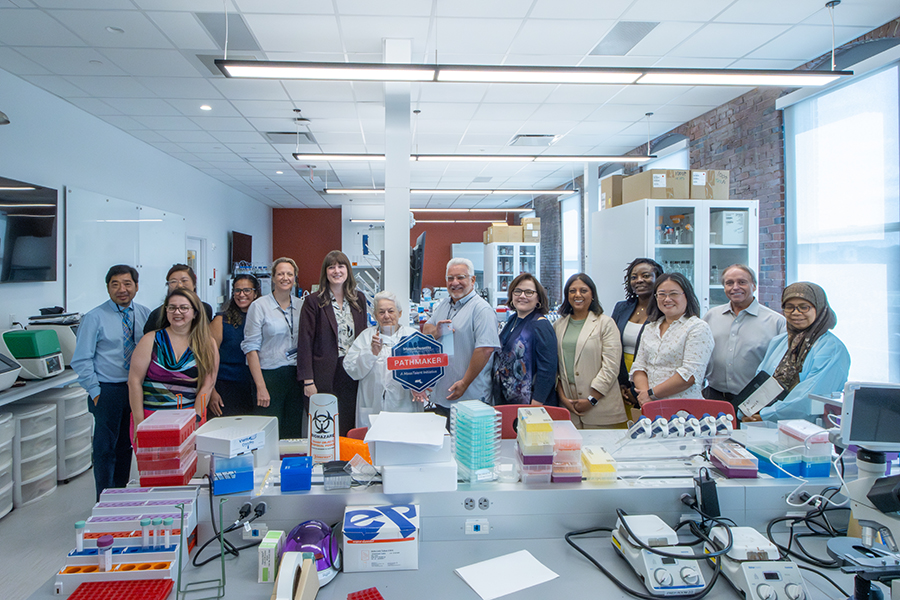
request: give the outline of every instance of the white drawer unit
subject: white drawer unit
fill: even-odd
[[[0,412],[0,445],[1,445],[7,442],[11,442],[14,436],[15,430],[15,421],[12,413],[6,412]]]
[[[56,465],[54,464],[51,469],[28,480],[20,482],[17,481],[13,483],[13,503],[16,508],[22,507],[34,502],[46,496],[55,491],[57,486],[56,474]]]
[[[89,469],[92,465],[92,445],[88,444],[86,447],[65,457],[63,463],[58,465],[58,473],[62,473],[64,468],[67,479],[80,474]]]
[[[68,387],[46,390],[20,401],[22,403],[54,403],[57,408],[57,438],[56,442],[57,452],[57,480],[65,482],[86,470],[90,465],[90,453],[88,453],[88,466],[83,465],[85,448],[91,448],[93,421],[93,417],[88,408],[88,393],[78,385]],[[69,460],[78,454],[78,460]],[[70,469],[69,465],[78,467],[74,470]]]
[[[0,518],[1,518],[10,512],[13,507],[13,483],[11,482],[4,487],[0,488]]]
[[[10,406],[15,420],[15,432],[12,444],[12,497],[14,506],[19,507],[34,501],[52,492],[56,487],[57,457],[57,444],[56,403],[40,404],[23,403]]]

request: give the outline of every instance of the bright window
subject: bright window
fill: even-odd
[[[570,276],[582,271],[581,227],[580,208],[581,198],[580,194],[574,194],[560,200],[562,240],[562,274],[563,284]]]
[[[833,332],[846,344],[851,356],[850,380],[900,382],[900,198],[900,149],[898,145],[898,68],[896,64],[874,74],[789,106],[785,111],[787,262],[787,282],[808,280],[822,285],[839,320]]]

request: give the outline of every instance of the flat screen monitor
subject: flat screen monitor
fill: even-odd
[[[841,421],[841,436],[845,444],[850,444],[874,451],[900,451],[900,384],[859,382],[849,382],[845,384]]]
[[[422,294],[422,281],[424,262],[424,252],[426,233],[423,231],[417,238],[415,246],[412,247],[410,253],[410,298],[411,302],[420,303]]]
[[[244,233],[233,231],[231,235],[231,257],[230,264],[233,270],[235,264],[242,263],[252,264],[252,236]]]
[[[0,177],[0,283],[57,281],[57,224],[58,190]]]

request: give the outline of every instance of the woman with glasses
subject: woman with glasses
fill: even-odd
[[[365,295],[357,288],[350,261],[343,252],[336,250],[328,253],[322,263],[318,291],[310,294],[303,306],[301,318],[301,329],[297,347],[298,355],[296,377],[302,383],[304,396],[310,397],[318,392],[336,395],[338,403],[340,436],[346,436],[349,430],[355,428],[356,403],[358,383],[349,376],[343,365],[344,359],[354,341],[367,327],[367,311]]]
[[[416,330],[407,325],[401,325],[402,310],[395,294],[387,291],[381,291],[374,295],[374,312],[377,324],[364,330],[355,340],[345,356],[343,366],[349,376],[359,382],[356,405],[356,427],[371,427],[370,415],[376,415],[382,411],[395,412],[422,412],[425,394],[416,394],[402,387],[393,377],[387,366],[387,360],[391,355],[392,347],[405,337],[413,334]]]
[[[135,427],[143,421],[146,415],[157,410],[194,408],[200,417],[205,417],[205,403],[210,399],[214,386],[218,364],[218,354],[217,347],[209,331],[209,326],[199,297],[189,289],[177,288],[167,295],[164,306],[165,320],[161,329],[144,335],[132,354],[128,381],[129,399]]]
[[[842,390],[849,377],[850,355],[841,340],[830,331],[837,323],[836,315],[829,305],[824,290],[816,284],[808,282],[800,282],[789,285],[782,293],[782,307],[788,331],[773,338],[758,369],[769,374],[785,389],[772,405],[763,409],[757,414],[743,419],[774,421],[785,419],[812,419],[812,406],[809,394],[828,396]]]
[[[605,314],[597,298],[596,285],[586,273],[579,273],[570,277],[565,285],[563,302],[559,308],[560,318],[554,325],[558,348],[558,368],[559,380],[557,388],[561,404],[570,411],[570,418],[578,429],[606,429],[621,428],[625,426],[627,417],[617,377],[621,359],[622,349],[619,332],[614,321]]]
[[[252,302],[260,296],[260,283],[254,275],[245,274],[236,276],[232,283],[232,296],[226,304],[223,311],[217,314],[210,325],[210,332],[219,350],[220,362],[216,383],[208,409],[208,417],[219,416],[254,415],[254,406],[252,390],[252,379],[245,355],[241,349],[244,333],[247,312]]]
[[[626,268],[624,285],[625,291],[625,300],[617,303],[611,316],[620,331],[622,346],[622,358],[620,362],[618,379],[623,397],[630,405],[636,405],[636,393],[629,377],[629,372],[640,342],[641,334],[648,319],[650,308],[654,300],[653,291],[657,278],[665,272],[660,264],[650,258],[636,258]]]
[[[297,278],[297,265],[291,258],[281,257],[274,261],[272,268],[272,293],[261,297],[248,308],[241,349],[245,353],[253,384],[257,414],[277,417],[280,436],[284,439],[303,438],[304,409],[302,393],[295,376],[297,360],[296,350],[302,301],[293,294]]]
[[[492,396],[494,404],[509,404],[558,405],[555,388],[557,361],[557,349],[553,327],[545,316],[549,311],[549,300],[545,289],[535,277],[527,272],[515,277],[509,286],[509,299],[506,305],[515,311],[507,320],[499,336],[500,348],[495,354],[492,372]]]
[[[648,317],[650,322],[646,326],[641,337],[641,342],[630,371],[639,406],[653,400],[668,398],[681,398],[700,399],[706,371],[714,345],[712,333],[707,323],[699,318],[699,304],[689,280],[680,273],[670,273],[658,276],[654,289],[655,303],[651,305]]]

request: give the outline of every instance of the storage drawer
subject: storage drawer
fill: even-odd
[[[20,507],[37,500],[54,491],[57,486],[57,473],[55,465],[54,468],[41,476],[30,481],[25,481],[20,485],[14,484],[14,503],[16,507]]]
[[[66,439],[65,442],[64,456],[70,456],[83,450],[87,447],[91,447],[92,433],[91,428],[87,428]]]
[[[0,412],[0,445],[10,441],[13,439],[15,431],[15,420],[12,413],[6,412]]]
[[[34,457],[21,461],[19,468],[19,480],[26,481],[33,479],[53,468],[55,469],[57,465],[57,460],[56,445]]]
[[[12,441],[5,442],[7,443],[0,444],[0,464],[12,463]]]
[[[90,413],[85,411],[83,414],[66,418],[64,422],[65,431],[64,432],[65,438],[82,432],[87,428],[92,428],[93,424],[93,415]]]
[[[0,517],[3,517],[11,511],[13,506],[13,485],[10,481],[4,488],[0,488]]]
[[[91,465],[92,457],[92,449],[89,445],[87,448],[75,454],[66,457],[64,464],[65,473],[59,473],[63,478],[67,479],[76,475],[84,471]]]
[[[63,416],[67,419],[73,416],[81,413],[88,409],[88,393],[80,390],[80,393],[75,393],[66,396],[63,400],[64,411]]]
[[[35,436],[28,439],[22,439],[20,443],[20,460],[23,461],[36,456],[50,448],[56,446],[56,425],[44,433]]]
[[[12,482],[12,462],[10,461],[6,463],[0,463],[0,490],[4,489],[6,486]],[[0,509],[4,506],[1,500],[0,502]]]
[[[27,438],[44,432],[51,427],[56,425],[56,404],[41,404],[39,405],[27,406],[28,410],[16,410],[16,417],[20,439]]]

